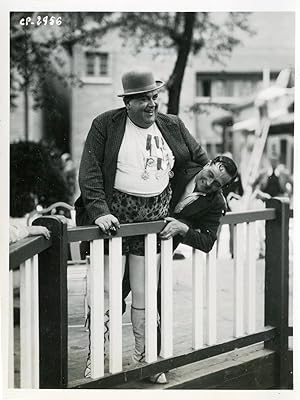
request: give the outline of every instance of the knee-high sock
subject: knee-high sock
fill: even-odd
[[[131,308],[131,317],[133,329],[133,331],[135,339],[135,349],[134,358],[138,361],[142,361],[144,360],[145,348],[145,309],[139,309],[132,307]]]

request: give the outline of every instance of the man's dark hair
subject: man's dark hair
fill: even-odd
[[[131,96],[123,96],[123,101],[125,105],[134,97]]]
[[[224,156],[221,155],[214,158],[212,161],[213,164],[220,163],[223,165],[229,175],[230,175],[231,179],[225,186],[226,186],[233,182],[237,176],[238,172],[237,167],[235,163],[231,158]]]
[[[145,93],[140,93],[136,94],[123,96],[123,101],[125,105],[130,101],[130,100],[139,98]]]

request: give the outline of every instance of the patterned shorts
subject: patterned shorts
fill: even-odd
[[[172,194],[170,183],[165,190],[160,195],[151,197],[138,197],[127,194],[114,189],[112,197],[112,203],[110,208],[111,214],[117,217],[120,223],[148,222],[160,220],[166,217],[169,212],[169,206]],[[122,238],[122,254],[131,254],[143,256],[144,254],[144,236],[132,236],[130,237]],[[157,240],[157,253],[160,253],[160,240]],[[108,242],[105,246],[105,253],[108,254]]]

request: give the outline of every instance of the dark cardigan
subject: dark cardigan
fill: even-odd
[[[196,200],[187,206],[178,214],[173,213],[173,217],[183,222],[190,227],[187,233],[184,237],[178,235],[174,237],[173,244],[174,249],[181,243],[186,244],[207,253],[211,250],[216,239],[221,217],[225,212],[227,208],[226,202],[221,190],[206,196],[201,196]],[[174,208],[179,201],[188,183],[202,168],[198,166],[191,168],[187,167],[179,172],[178,171],[177,182],[173,195],[171,206]]]

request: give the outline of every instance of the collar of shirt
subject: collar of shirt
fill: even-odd
[[[194,191],[195,185],[195,183],[196,175],[187,185],[185,190],[180,200],[176,206],[174,210],[175,213],[180,213],[186,206],[190,204],[196,200],[201,196],[206,196],[206,194],[205,193],[199,192]]]

